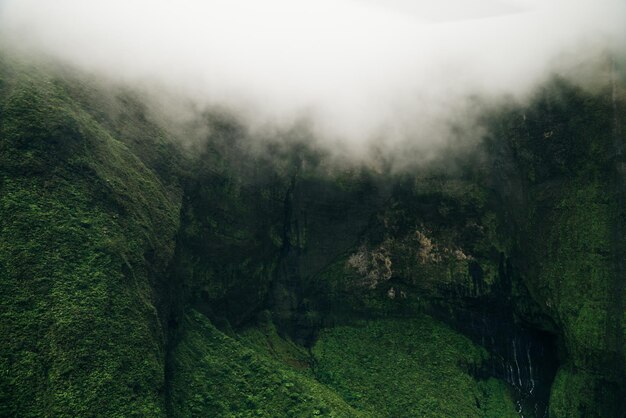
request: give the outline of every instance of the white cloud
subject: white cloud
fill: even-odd
[[[444,125],[452,113],[461,112],[463,99],[472,93],[490,96],[504,94],[523,95],[557,67],[565,52],[584,60],[606,47],[620,52],[626,38],[626,2],[615,0],[454,0],[436,1],[412,0],[106,0],[0,0],[0,33],[14,45],[42,51],[86,69],[132,83],[151,79],[203,104],[224,104],[254,115],[257,120],[289,121],[304,114],[311,115],[320,132],[330,138],[344,138],[359,147],[374,135],[409,136],[416,142],[437,142],[437,127]]]

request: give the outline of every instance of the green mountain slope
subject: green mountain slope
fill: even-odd
[[[160,415],[164,406],[164,333],[157,310],[158,292],[169,259],[173,254],[180,202],[136,156],[68,95],[64,88],[52,79],[37,74],[25,75],[23,67],[15,67],[13,77],[3,82],[0,134],[0,230],[1,354],[2,416],[84,416],[96,413],[106,416]]]

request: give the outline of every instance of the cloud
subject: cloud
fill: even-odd
[[[472,113],[466,99],[473,94],[488,98],[503,95],[522,97],[554,71],[566,72],[601,52],[624,50],[626,35],[626,2],[615,0],[449,0],[434,1],[416,0],[79,0],[0,0],[0,33],[7,42],[28,50],[41,52],[121,82],[159,84],[203,106],[217,104],[235,109],[253,122],[286,124],[303,117],[310,119],[318,133],[329,141],[346,141],[355,150],[371,145],[371,140],[410,141],[420,144],[435,144],[447,135],[443,127]]]

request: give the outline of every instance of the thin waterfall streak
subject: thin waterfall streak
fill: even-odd
[[[521,377],[521,373],[517,356],[516,346],[515,339],[514,337],[513,342],[513,352],[514,360],[516,365],[517,371],[518,381],[520,389],[524,388],[523,387]]]
[[[530,350],[531,352],[531,343],[529,342],[526,352],[529,366],[529,370],[530,388],[529,393],[532,394],[535,388],[535,382],[533,376],[532,364]]]

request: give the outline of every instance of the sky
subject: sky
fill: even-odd
[[[220,105],[242,114],[252,124],[287,125],[303,118],[310,120],[317,134],[332,143],[343,141],[356,149],[376,140],[435,143],[447,135],[445,126],[472,113],[469,97],[497,98],[508,95],[521,100],[556,71],[575,79],[576,68],[604,53],[621,54],[626,50],[626,1],[620,0],[193,0],[0,0],[0,36],[9,46],[50,56],[117,82],[158,86],[203,106]]]

